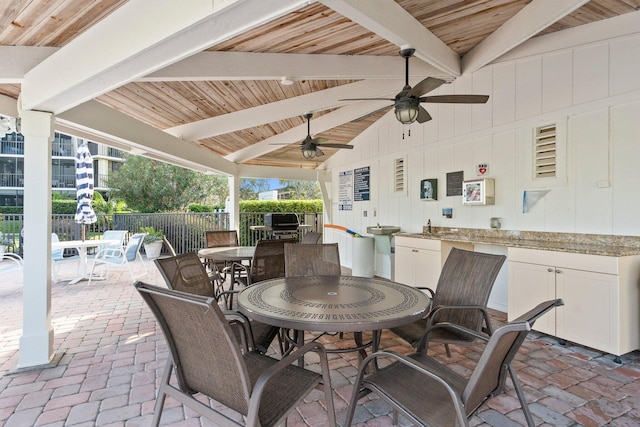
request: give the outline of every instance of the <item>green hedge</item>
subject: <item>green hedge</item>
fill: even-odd
[[[264,200],[260,201],[254,200],[248,201],[240,201],[240,212],[279,212],[312,213],[318,213],[323,212],[321,200],[284,200],[280,201],[274,200]]]
[[[75,214],[77,209],[77,204],[76,200],[52,200],[52,214]]]

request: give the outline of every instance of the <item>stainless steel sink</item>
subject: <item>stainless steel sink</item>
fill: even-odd
[[[396,226],[388,226],[382,225],[384,226],[375,226],[367,227],[367,233],[375,235],[389,235],[400,231],[402,227]]]

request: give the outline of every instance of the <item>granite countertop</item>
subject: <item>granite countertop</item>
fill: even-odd
[[[428,233],[426,227],[423,233],[395,233],[396,236],[457,242],[466,242],[532,249],[619,257],[623,256],[640,255],[640,237],[634,236],[623,236],[588,234],[540,232],[505,230],[452,228],[432,227],[432,232]]]

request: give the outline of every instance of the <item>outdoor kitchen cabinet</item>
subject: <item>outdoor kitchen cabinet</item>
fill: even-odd
[[[538,303],[552,298],[562,298],[565,305],[546,314],[535,323],[534,329],[559,338],[619,356],[640,348],[640,289],[640,256],[607,256],[509,247],[508,252],[508,320],[511,321]]]
[[[395,236],[395,273],[394,280],[407,285],[417,287],[428,287],[435,291],[436,289],[442,267],[453,247],[473,251],[474,247],[473,243],[469,242],[456,242],[438,239]]]
[[[411,286],[428,287],[435,291],[441,270],[441,244],[440,240],[423,239],[395,236],[395,281]]]

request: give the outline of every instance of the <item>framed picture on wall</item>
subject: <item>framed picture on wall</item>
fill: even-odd
[[[421,181],[420,188],[420,199],[426,201],[433,200],[437,200],[437,179],[425,179]]]

